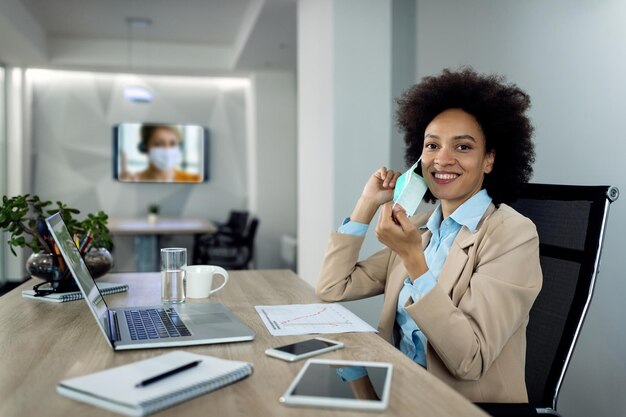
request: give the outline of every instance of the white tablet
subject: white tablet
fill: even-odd
[[[308,359],[294,380],[279,401],[287,405],[353,409],[378,411],[384,410],[388,407],[393,367],[391,363],[314,359]]]

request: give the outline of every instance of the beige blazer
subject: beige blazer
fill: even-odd
[[[528,402],[524,373],[525,368],[526,332],[530,309],[541,288],[542,276],[539,260],[538,237],[534,223],[503,203],[497,209],[492,203],[473,234],[464,225],[455,239],[435,287],[425,296],[415,303],[410,298],[405,307],[427,338],[427,370],[441,379],[473,402]],[[381,336],[392,344],[398,297],[407,273],[400,258],[387,247],[365,260],[358,262],[358,256],[364,237],[332,233],[317,286],[318,296],[325,301],[353,300],[385,293],[378,331]],[[425,224],[430,213],[414,217],[416,226]],[[426,230],[422,235],[423,248],[427,246],[431,233]]]

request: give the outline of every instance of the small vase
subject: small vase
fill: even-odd
[[[94,248],[89,251],[83,256],[85,262],[90,272],[94,279],[100,277],[104,275],[112,269],[113,263],[113,258],[110,252],[105,248]]]
[[[73,278],[65,265],[65,262],[59,262],[60,257],[50,253],[39,252],[31,254],[26,262],[26,269],[31,276],[37,278],[50,282],[55,292],[61,292],[74,291],[78,290]],[[113,265],[113,260],[112,256],[108,250],[104,248],[93,248],[83,256],[86,266],[94,279],[98,278],[109,272]],[[58,265],[64,265],[63,269]]]
[[[26,269],[31,276],[37,278],[50,282],[52,288],[54,292],[65,292],[76,291],[79,289],[64,262],[60,263],[58,256],[51,253],[39,252],[30,255],[26,262]]]
[[[156,224],[158,221],[158,214],[153,213],[149,213],[147,217],[147,219],[148,223],[152,224]]]
[[[50,253],[41,252],[37,253],[32,253],[26,261],[26,271],[33,277],[49,281],[53,280],[55,269],[58,269],[58,265],[55,261],[55,256]]]

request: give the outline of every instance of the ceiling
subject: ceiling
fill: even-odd
[[[6,0],[0,1],[0,62],[10,65],[123,71],[184,74],[226,73],[273,69],[282,70],[296,70],[297,31],[296,22],[297,0]]]

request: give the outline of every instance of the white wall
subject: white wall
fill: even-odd
[[[299,2],[298,19],[299,40],[298,49],[298,112],[299,116],[298,137],[298,181],[299,199],[298,204],[299,274],[313,286],[317,281],[329,234],[338,227],[344,217],[349,216],[368,178],[379,167],[390,163],[391,99],[391,1],[316,1]],[[364,251],[371,252],[380,247],[379,243],[368,241],[364,245]]]
[[[610,184],[626,190],[626,166],[621,142],[626,128],[624,109],[626,62],[626,1],[610,0],[594,2],[550,1],[488,1],[459,2],[453,0],[427,1],[417,0],[417,78],[440,72],[445,67],[457,68],[459,64],[470,64],[480,71],[501,73],[530,94],[533,104],[530,114],[535,126],[536,160],[534,182],[574,184]],[[623,394],[626,383],[626,333],[623,319],[626,315],[624,270],[626,266],[618,231],[626,230],[626,203],[623,198],[612,205],[595,295],[560,396],[559,411],[566,416],[609,416],[626,415],[626,398]]]
[[[339,226],[344,217],[349,216],[369,176],[379,167],[386,166],[399,170],[404,169],[402,138],[395,125],[395,98],[414,82],[415,0],[398,0],[380,1],[312,0],[298,2],[298,95],[299,133],[298,190],[299,274],[312,285],[316,283],[330,233]],[[371,324],[376,325],[382,303],[382,296],[345,304],[353,311]],[[374,236],[372,225],[361,251],[361,258],[366,257],[383,247]]]
[[[46,35],[38,22],[30,13],[21,0],[4,0],[0,2],[0,51],[3,62],[18,66],[23,65],[27,62],[41,62],[46,59]]]
[[[390,134],[393,124],[391,44],[392,40],[392,1],[369,0],[365,2],[361,0],[340,0],[335,2],[334,68],[335,72],[334,87],[335,118],[334,123],[334,208],[333,229],[337,228],[345,217],[350,215],[361,193],[365,183],[375,170],[384,165],[389,166],[391,143]],[[362,255],[367,256],[383,247],[371,233],[363,244]]]
[[[415,19],[416,7],[415,0],[392,0],[392,55],[391,59],[392,73],[391,96],[395,100],[405,91],[415,83],[415,44],[416,24]],[[397,107],[394,100],[391,128],[390,159],[390,165],[393,169],[401,171],[408,168],[404,160],[404,138],[396,124],[395,114]]]
[[[150,76],[60,71],[30,70],[27,77],[32,99],[33,170],[32,191],[48,199],[64,201],[86,213],[102,209],[113,217],[145,216],[147,204],[158,203],[164,216],[201,217],[224,222],[229,211],[247,209],[261,220],[257,238],[256,266],[262,268],[280,268],[280,235],[296,235],[296,107],[294,74],[289,72],[261,72],[250,78]],[[192,123],[208,126],[210,133],[210,181],[202,184],[132,184],[113,181],[111,167],[111,126],[122,121],[158,121],[174,123]],[[132,270],[135,266],[133,242],[131,238],[115,239],[116,270]],[[127,84],[147,86],[156,97],[151,104],[128,103],[122,97],[122,88]],[[162,237],[161,245],[193,246],[191,237]],[[24,151],[30,160],[30,146]]]
[[[248,205],[246,92],[250,87],[249,79],[221,79],[198,77],[163,77],[56,71],[29,70],[27,74],[28,83],[32,88],[32,102],[33,168],[32,191],[46,199],[61,200],[85,213],[103,210],[112,217],[145,216],[148,204],[155,203],[161,205],[161,215],[168,216],[200,217],[223,222],[231,209],[246,209]],[[209,182],[199,184],[151,184],[121,183],[112,178],[112,125],[122,122],[140,122],[144,121],[199,124],[208,127],[210,134]],[[116,238],[116,270],[133,270],[135,264],[132,238]],[[125,102],[121,92],[126,84],[146,86],[154,93],[154,101],[149,104]],[[191,236],[178,244],[191,248]],[[162,245],[173,244],[167,239],[163,239]]]
[[[24,73],[22,69],[17,67],[8,67],[6,73],[6,110],[5,115],[6,119],[6,164],[5,168],[6,182],[5,192],[9,197],[25,193],[29,177],[30,160],[23,151],[30,148],[30,140],[24,140],[23,134],[24,130]],[[20,250],[16,250],[17,256],[13,255],[5,244],[5,256],[3,270],[5,277],[10,281],[20,281],[23,274],[23,265],[26,258]]]
[[[390,164],[390,133],[392,129],[392,1],[368,0],[299,1],[298,8],[298,133],[298,192],[298,274],[312,285],[316,284],[330,233],[340,225],[344,217],[349,216],[369,176],[379,167]],[[377,323],[382,297],[372,299],[348,303],[349,308],[372,324]],[[361,253],[365,257],[382,247],[371,233],[365,241]]]
[[[0,65],[0,167],[6,167],[6,142],[5,103],[5,68]],[[0,245],[0,287],[7,281],[6,273],[4,269],[5,265],[5,258],[7,249],[7,245]],[[0,168],[0,195],[6,195],[6,169]],[[0,242],[4,242],[8,239],[3,231],[0,231]]]
[[[296,236],[296,206],[297,202],[296,181],[296,151],[297,143],[295,77],[291,72],[258,72],[252,77],[253,102],[255,149],[252,156],[255,160],[251,168],[250,183],[254,182],[255,213],[260,219],[256,248],[256,268],[275,268],[282,265],[275,260],[280,259],[280,239],[282,235]]]
[[[332,20],[333,0],[300,0],[298,4],[298,78],[297,82],[298,100],[298,203],[297,234],[299,239],[297,252],[298,264],[298,275],[314,286],[325,249],[328,233],[333,228],[334,200],[333,186],[334,170],[333,127],[335,105],[333,97],[334,73],[333,41],[334,29]]]

